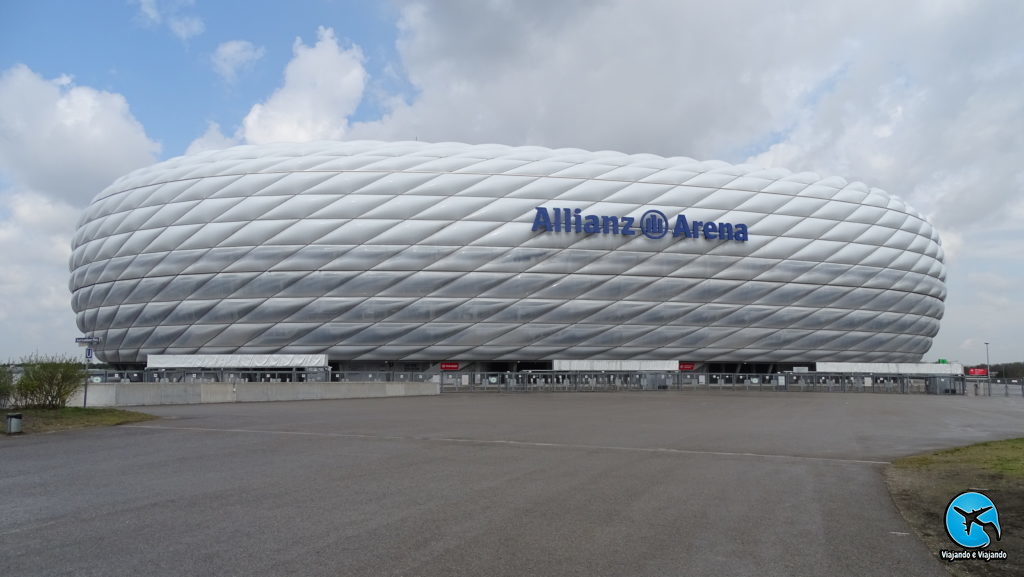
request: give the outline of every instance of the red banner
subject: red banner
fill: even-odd
[[[988,372],[986,368],[982,368],[968,368],[967,373],[970,376],[987,376]]]
[[[443,362],[439,364],[442,371],[458,371],[460,368],[460,364],[457,362]]]
[[[688,362],[679,362],[678,366],[678,370],[683,371],[693,371],[696,367],[696,363]]]

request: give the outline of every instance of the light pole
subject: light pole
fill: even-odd
[[[986,372],[988,388],[988,393],[991,397],[991,370],[989,352],[989,342],[985,342],[986,350]]]

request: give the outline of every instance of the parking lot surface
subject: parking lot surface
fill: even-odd
[[[945,569],[911,531],[890,500],[880,472],[891,458],[944,447],[1023,435],[1024,400],[1019,398],[823,393],[659,392],[459,395],[409,398],[150,407],[162,419],[137,425],[0,439],[0,561],[10,575],[428,575],[946,575]]]

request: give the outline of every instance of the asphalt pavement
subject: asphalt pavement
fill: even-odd
[[[0,438],[0,566],[8,575],[333,575],[553,575],[608,576],[673,575],[946,575],[945,570],[895,510],[881,475],[886,462],[898,456],[986,440],[1024,436],[1024,398],[823,393],[650,392],[621,393],[448,394],[437,397],[149,407],[161,420],[112,428]]]

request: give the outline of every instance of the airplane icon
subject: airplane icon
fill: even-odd
[[[977,524],[984,531],[988,534],[990,532],[986,529],[990,527],[995,531],[996,539],[1001,541],[1001,531],[995,523],[991,522],[983,522],[978,520],[978,517],[994,507],[989,506],[974,510],[969,513],[958,507],[954,506],[953,509],[964,518],[964,523],[967,535],[970,535],[971,529],[973,524]]]

